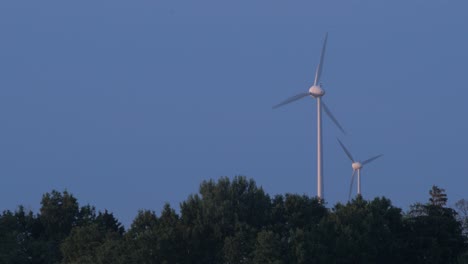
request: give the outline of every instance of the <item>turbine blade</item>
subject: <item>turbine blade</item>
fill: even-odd
[[[303,93],[296,95],[289,98],[278,104],[273,106],[273,109],[275,109],[282,106],[295,101],[307,96],[311,94],[309,93]]]
[[[349,158],[353,163],[355,162],[354,159],[351,154],[340,140],[337,138],[338,141],[344,151]]]
[[[335,124],[343,133],[344,134],[346,134],[345,130],[343,128],[339,123],[335,117],[333,115],[323,100],[323,98],[321,98],[321,104],[326,113],[332,120]]]
[[[381,155],[378,155],[369,159],[366,160],[361,163],[363,165],[367,164],[380,157],[384,155],[383,154],[379,154]]]
[[[314,81],[314,85],[316,85],[319,83],[321,74],[322,72],[323,65],[326,48],[327,41],[328,35],[328,31],[325,36],[325,37],[324,41],[320,58],[320,61],[318,66],[316,70],[315,80]]]
[[[352,174],[350,186],[349,190],[348,201],[350,200],[352,189],[354,181],[354,177],[356,172],[356,170],[353,170],[353,174]]]

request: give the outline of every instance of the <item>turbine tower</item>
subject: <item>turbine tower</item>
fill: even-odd
[[[274,109],[305,97],[310,96],[317,100],[317,196],[319,200],[323,200],[323,165],[322,132],[322,115],[321,111],[324,110],[325,112],[343,133],[345,133],[342,127],[326,105],[322,98],[325,93],[320,82],[320,78],[322,71],[326,47],[328,35],[328,33],[326,33],[320,57],[320,61],[316,70],[315,77],[313,85],[309,88],[308,92],[302,93],[289,98],[273,107]]]
[[[357,170],[358,177],[357,182],[358,180],[357,187],[357,194],[361,196],[361,170],[363,166],[369,163],[382,156],[384,155],[382,154],[378,155],[368,159],[362,162],[358,161],[357,161],[353,158],[351,154],[341,141],[337,139],[340,145],[352,163],[353,172],[352,174],[350,187],[349,192],[348,200],[350,199],[352,188],[354,181],[354,177]]]

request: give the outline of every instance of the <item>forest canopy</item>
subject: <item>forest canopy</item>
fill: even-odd
[[[55,190],[43,195],[39,212],[33,213],[20,206],[14,211],[4,210],[0,217],[0,263],[237,263],[458,263],[468,263],[467,230],[468,224],[468,201],[462,199],[456,203],[456,210],[447,206],[447,195],[444,189],[434,186],[429,190],[427,203],[414,203],[407,212],[393,205],[389,199],[381,196],[368,201],[359,196],[345,204],[339,203],[330,208],[315,198],[294,194],[276,195],[271,197],[251,179],[239,176],[232,179],[226,178],[201,182],[198,194],[189,195],[177,212],[167,203],[158,214],[151,210],[139,211],[128,230],[124,228],[115,215],[107,210],[97,211],[91,204],[80,206],[77,199],[67,191],[60,192]]]

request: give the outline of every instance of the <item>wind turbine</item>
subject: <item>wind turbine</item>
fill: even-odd
[[[322,138],[322,113],[321,115],[322,107],[325,112],[343,133],[345,133],[343,128],[336,119],[331,112],[324,102],[322,98],[325,93],[320,82],[320,78],[322,71],[328,35],[328,33],[326,33],[321,53],[320,60],[318,66],[316,70],[315,77],[313,85],[309,88],[308,92],[298,94],[294,96],[289,98],[273,107],[274,109],[287,104],[303,98],[309,96],[317,100],[317,196],[319,200],[323,200],[323,161]]]
[[[361,162],[354,159],[351,154],[340,140],[337,138],[338,141],[344,151],[349,158],[352,162],[353,173],[351,178],[351,182],[350,186],[348,199],[350,198],[355,174],[357,170],[358,177],[357,182],[358,180],[357,189],[357,194],[361,196],[361,179],[360,174],[361,176],[361,170],[364,166],[364,165],[368,164],[378,158],[384,155],[382,154],[378,155]]]

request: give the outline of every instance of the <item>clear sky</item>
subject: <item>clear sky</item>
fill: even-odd
[[[99,209],[110,209],[127,227],[139,209],[161,210],[164,203],[169,202],[175,207],[191,193],[196,193],[201,180],[242,175],[253,178],[270,194],[294,193],[316,195],[316,106],[314,100],[307,98],[276,110],[270,109],[273,105],[297,93],[306,92],[312,83],[324,35],[330,33],[322,80],[326,93],[324,99],[349,134],[344,137],[328,118],[324,118],[325,197],[330,206],[339,201],[346,202],[352,169],[350,163],[336,141],[338,135],[357,159],[365,159],[381,153],[385,154],[362,171],[363,197],[386,196],[403,209],[415,202],[426,202],[429,188],[435,184],[447,190],[450,204],[468,196],[468,103],[468,21],[466,1],[304,1],[252,0],[172,1],[167,0],[58,1],[0,1],[0,178],[0,209],[15,209],[20,203],[37,212],[42,194],[53,189],[71,191],[82,204],[91,203]]]

